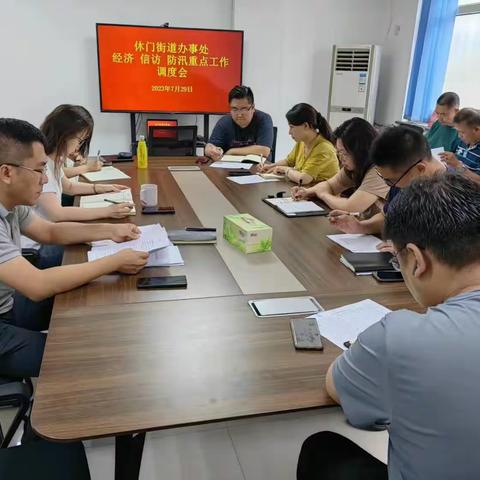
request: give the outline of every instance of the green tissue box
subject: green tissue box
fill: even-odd
[[[223,232],[223,236],[228,242],[241,251],[248,254],[253,253],[271,251],[272,247],[272,228],[249,214],[238,214],[236,215],[228,215],[224,216]]]

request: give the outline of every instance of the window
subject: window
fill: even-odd
[[[443,91],[453,91],[459,94],[462,107],[469,107],[480,108],[480,89],[479,85],[480,71],[480,2],[468,0],[459,0],[459,6],[456,18],[455,23]]]

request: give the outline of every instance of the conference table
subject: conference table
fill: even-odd
[[[313,295],[326,310],[369,298],[391,309],[418,308],[403,283],[379,283],[370,276],[356,276],[338,261],[342,248],[326,238],[327,234],[338,233],[325,217],[288,218],[261,201],[266,195],[288,190],[292,186],[283,181],[241,186],[227,179],[227,171],[206,166],[197,171],[170,171],[167,166],[195,165],[195,157],[150,157],[148,170],[138,170],[133,162],[114,164],[130,176],[130,180],[116,181],[131,187],[138,213],[122,221],[144,225],[159,222],[168,230],[189,227],[217,227],[217,245],[180,245],[185,266],[145,268],[137,275],[106,275],[86,285],[56,297],[32,413],[32,426],[39,435],[52,441],[63,442],[116,436],[115,479],[138,478],[145,432],[162,429],[330,406],[334,404],[325,389],[325,377],[329,364],[342,352],[325,338],[323,351],[299,351],[294,348],[288,317],[256,318],[247,302],[252,299],[305,295]],[[272,252],[245,255],[223,240],[221,227],[224,213],[249,213],[273,228]],[[141,215],[139,195],[140,184],[158,184],[160,206],[174,205],[175,215]],[[137,290],[136,278],[179,274],[187,275],[188,288],[174,290]],[[66,247],[63,264],[86,262],[88,245]]]

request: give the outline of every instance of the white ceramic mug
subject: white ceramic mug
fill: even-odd
[[[140,191],[140,199],[143,206],[148,206],[150,207],[157,206],[158,200],[158,189],[156,184],[142,184]]]

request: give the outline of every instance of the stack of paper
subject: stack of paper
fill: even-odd
[[[213,163],[209,166],[212,168],[225,169],[236,169],[249,170],[252,166],[252,164],[235,162],[219,161]]]
[[[106,166],[108,167],[103,167],[100,171],[96,172],[91,172],[83,173],[82,176],[90,182],[108,181],[120,179],[130,179],[131,177],[127,175],[120,170],[112,166]]]
[[[376,247],[382,241],[376,237],[371,235],[355,234],[337,234],[333,235],[327,235],[327,238],[340,245],[346,249],[352,252],[357,253],[374,253],[378,252]]]
[[[100,208],[112,205],[112,203],[106,202],[105,199],[111,200],[115,202],[124,202],[133,204],[133,199],[132,194],[130,189],[126,189],[118,192],[114,192],[94,195],[84,196],[80,196],[80,207],[85,208]],[[130,212],[130,215],[136,215],[135,207],[134,206]]]
[[[201,170],[199,166],[191,165],[187,165],[185,166],[182,165],[178,166],[169,166],[167,167],[169,171],[199,171]]]
[[[387,308],[369,299],[342,307],[318,313],[309,317],[316,319],[321,335],[326,338],[339,347],[345,350],[344,342],[352,342],[356,340],[359,334],[372,325],[380,320],[391,311]]]
[[[259,175],[247,175],[249,176],[233,177],[227,177],[227,180],[228,179],[235,183],[244,185],[249,184],[253,184],[269,182],[273,182],[280,181],[277,179],[265,179],[263,178]]]
[[[173,245],[171,245],[162,249],[151,252],[146,267],[164,267],[179,266],[184,265],[184,261],[181,255],[180,251],[178,247]]]
[[[221,160],[225,162],[241,162],[245,160],[249,160],[254,162],[257,163],[261,163],[261,155],[249,154],[247,155],[223,155],[222,159]]]
[[[134,250],[148,252],[153,252],[171,245],[171,243],[164,228],[159,224],[145,226],[139,227],[141,231],[141,235],[138,239],[119,243],[108,240],[92,242],[92,248],[88,253],[88,260],[91,261],[99,259],[116,253],[124,249],[130,248]]]

